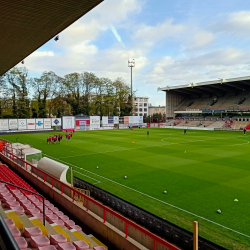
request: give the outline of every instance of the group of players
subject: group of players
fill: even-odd
[[[53,142],[55,144],[56,144],[58,140],[59,144],[62,140],[63,136],[63,134],[58,134],[60,135],[56,135],[47,137],[47,144],[51,144]],[[66,140],[70,140],[71,137],[72,139],[73,133],[71,132],[68,134],[66,130],[66,134],[65,137],[66,135]]]

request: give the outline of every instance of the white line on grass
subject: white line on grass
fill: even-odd
[[[101,152],[86,154],[76,155],[72,155],[61,157],[56,158],[58,159],[71,158],[75,157],[79,157],[89,155],[94,155],[108,153],[119,152],[124,151],[135,150],[139,150],[144,148],[159,147],[166,145],[176,145],[189,143],[205,141],[212,141],[221,139],[222,140],[227,139],[229,138],[224,138],[214,137],[216,138],[205,140],[198,140],[182,142],[174,143],[165,142],[164,140],[165,140],[164,138],[160,140],[165,144],[161,145],[152,145],[143,147],[131,148],[124,149]],[[249,142],[245,143],[239,144],[229,145],[227,146],[232,146],[248,144]],[[237,137],[235,139],[239,138]],[[243,136],[238,136],[241,137]]]
[[[77,171],[73,170],[73,172],[75,172],[79,174],[87,177],[96,181],[98,182],[94,183],[95,184],[101,183],[101,182],[93,178],[83,174]]]
[[[193,213],[178,207],[169,203],[165,202],[161,200],[151,196],[139,191],[114,181],[102,176],[92,172],[85,169],[81,169],[83,170],[97,176],[109,181],[126,188],[138,193],[155,200],[167,205],[194,216],[209,222],[226,229],[238,234],[239,234],[248,238],[250,238],[250,236],[240,232],[232,229],[220,224]],[[64,163],[68,164],[72,166],[80,169],[81,168],[77,166],[70,163],[66,162],[54,157],[47,155],[48,156],[52,158],[56,159]]]

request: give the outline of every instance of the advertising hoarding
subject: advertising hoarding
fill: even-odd
[[[47,119],[43,119],[43,128],[46,129],[51,129],[51,119],[49,118],[45,118]]]
[[[18,120],[16,119],[9,119],[9,130],[17,130],[18,128]]]
[[[42,129],[43,129],[43,119],[36,119],[36,129],[39,129],[37,130]]]
[[[61,118],[51,118],[51,126],[61,126],[62,125],[61,120]]]
[[[27,119],[27,129],[36,129],[36,123],[35,119]]]
[[[18,129],[21,130],[26,130],[27,128],[27,123],[26,119],[18,119]]]

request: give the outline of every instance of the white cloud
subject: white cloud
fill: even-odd
[[[195,33],[191,37],[188,45],[188,49],[194,50],[198,50],[208,46],[209,45],[214,41],[215,37],[211,32],[205,31],[199,31]]]
[[[52,51],[37,51],[33,52],[30,56],[31,57],[50,57],[54,56],[54,52]]]
[[[158,41],[164,38],[169,37],[173,37],[181,33],[186,29],[185,25],[181,24],[174,24],[172,19],[169,19],[162,23],[160,23],[155,26],[151,26],[144,24],[138,25],[133,37],[136,40],[143,41],[145,45],[151,46],[155,44]]]
[[[232,13],[227,16],[225,20],[221,20],[214,23],[216,24],[212,25],[211,29],[216,32],[224,32],[232,34],[239,36],[244,36],[249,37],[250,17],[250,11],[242,11],[238,12]]]

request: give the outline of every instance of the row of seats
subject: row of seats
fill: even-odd
[[[31,194],[27,191],[19,190],[12,186],[0,183],[0,211],[1,215],[6,217],[5,221],[17,243],[20,249],[31,249],[51,250],[55,249],[68,250],[85,250],[87,249],[102,250],[108,249],[104,246],[99,246],[93,243],[82,231],[81,227],[77,225],[67,216],[51,203],[47,200],[45,200],[45,211],[46,225],[44,226],[42,222],[43,220],[43,202],[41,201],[41,197]],[[18,185],[35,192],[33,188],[31,187],[5,165],[0,164],[0,179]]]
[[[226,110],[231,109],[230,107],[238,108],[239,110],[250,109],[250,95],[244,91],[240,93],[239,92],[236,96],[234,93],[228,93],[225,95],[216,99],[215,103],[213,103],[215,97],[201,97],[197,99],[193,98],[185,100],[176,107],[175,106],[175,110],[184,111],[187,109],[201,109],[222,110]],[[244,98],[244,102],[242,104],[238,104],[239,102],[242,98]]]

